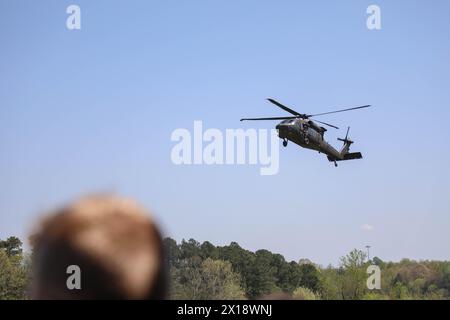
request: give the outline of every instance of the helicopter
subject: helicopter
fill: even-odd
[[[269,98],[268,101],[294,116],[257,118],[244,118],[239,121],[269,120],[284,120],[275,126],[279,136],[283,141],[283,146],[287,147],[289,140],[301,147],[317,151],[325,154],[330,162],[334,162],[335,167],[337,167],[337,161],[343,161],[363,158],[361,152],[349,152],[350,146],[354,142],[348,138],[350,127],[347,128],[345,138],[338,138],[338,140],[343,142],[342,148],[338,151],[324,139],[324,134],[328,130],[317,123],[337,129],[338,127],[328,123],[316,120],[312,121],[310,118],[323,115],[360,109],[369,107],[372,105],[367,105],[350,108],[315,114],[302,114],[288,107],[273,99]]]

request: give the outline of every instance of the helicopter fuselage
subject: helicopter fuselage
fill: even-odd
[[[324,139],[325,128],[321,127],[311,120],[299,119],[288,119],[290,120],[285,120],[279,123],[276,127],[279,137],[285,141],[287,140],[291,141],[304,148],[311,149],[323,153],[332,158],[339,160],[343,159],[343,154],[337,150],[327,142]]]

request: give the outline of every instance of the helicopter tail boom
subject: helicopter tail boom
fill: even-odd
[[[343,157],[342,159],[335,158],[330,156],[328,156],[328,160],[331,162],[338,161],[344,161],[348,160],[361,159],[362,157],[362,156],[361,152],[355,152],[351,153],[346,153]]]

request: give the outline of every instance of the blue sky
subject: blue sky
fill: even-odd
[[[178,240],[188,237],[221,245],[234,241],[251,250],[264,248],[281,253],[288,259],[308,258],[321,264],[338,263],[338,258],[352,249],[372,245],[372,254],[386,260],[413,259],[450,259],[449,145],[450,85],[449,1],[435,1],[432,6],[425,1],[277,1],[21,1],[0,2],[0,239],[15,234],[24,238],[41,213],[76,197],[90,192],[109,191],[133,197],[152,209],[167,234]],[[277,176],[260,176],[256,166],[174,166],[170,160],[171,132],[178,127],[192,130],[193,120],[202,120],[205,128],[272,128],[275,122],[240,123],[242,116],[280,116],[286,114],[264,100],[270,96],[301,112],[313,113],[371,103],[373,109],[326,116],[319,119],[342,127],[351,126],[352,150],[363,152],[364,160],[342,163],[337,169],[322,156],[291,144],[280,151],[280,170]],[[372,3],[381,7],[382,30],[370,32],[366,27],[366,9]],[[66,7],[75,3],[81,7],[81,30],[66,29]],[[327,138],[334,146],[341,146],[335,139],[346,132],[329,129]],[[361,227],[366,224],[373,226],[370,231]]]

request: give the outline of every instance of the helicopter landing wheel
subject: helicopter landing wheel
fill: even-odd
[[[338,165],[336,161],[334,161],[334,162],[335,167],[339,166]]]
[[[283,139],[283,146],[286,147],[287,147],[288,141],[287,139]]]

